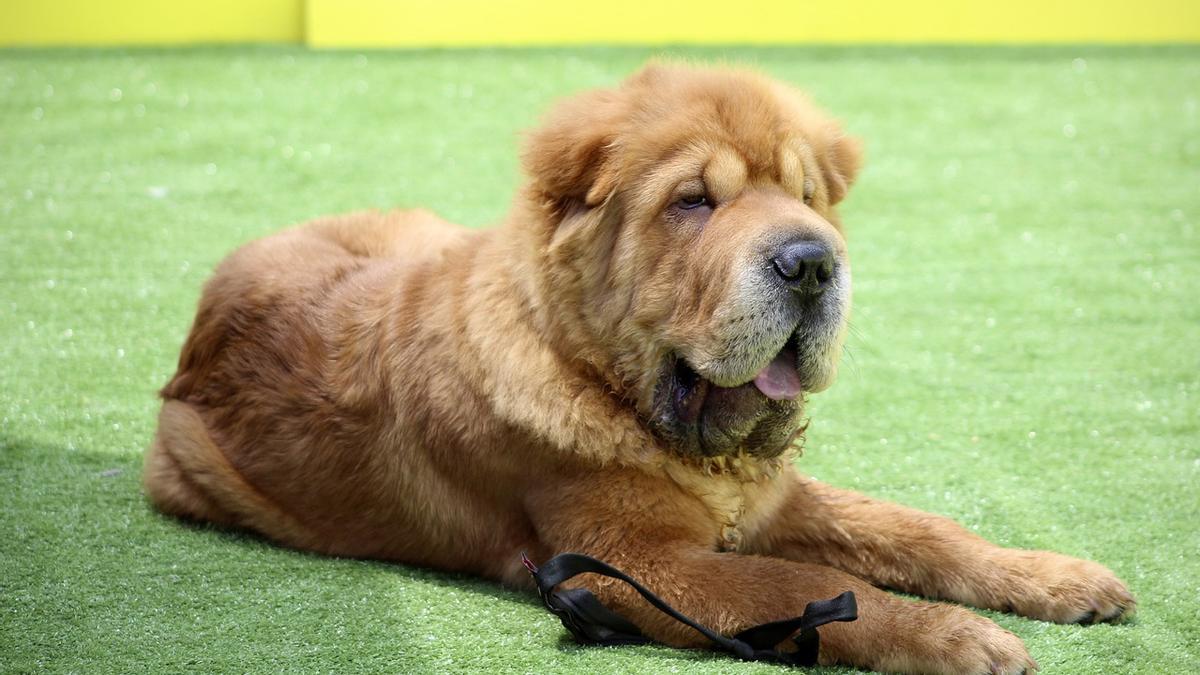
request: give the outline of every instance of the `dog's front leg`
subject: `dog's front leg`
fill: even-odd
[[[611,470],[576,478],[557,477],[528,493],[526,504],[546,554],[574,552],[590,555],[620,568],[684,614],[727,636],[762,623],[799,616],[809,602],[831,598],[847,590],[856,593],[859,619],[849,623],[831,623],[820,627],[820,663],[839,663],[882,671],[912,673],[1020,673],[1037,667],[1018,638],[988,620],[958,606],[907,601],[830,567],[758,555],[716,552],[715,547],[719,529],[702,503],[666,480],[631,471]],[[672,646],[705,647],[707,639],[654,608],[625,584],[595,575],[583,575],[572,582],[587,588],[606,606],[628,618],[650,637]]]
[[[1115,620],[1133,611],[1136,602],[1126,587],[1110,570],[1098,564],[1050,552],[1009,549],[996,546],[946,518],[831,487],[790,472],[782,479],[790,481],[788,498],[779,513],[748,542],[753,550],[794,560],[830,565],[882,586],[928,597],[952,600],[984,608],[1008,611],[1039,619],[1065,623]]]

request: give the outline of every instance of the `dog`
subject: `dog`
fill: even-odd
[[[821,484],[797,472],[804,399],[833,383],[850,310],[850,269],[844,231],[836,211],[860,170],[860,145],[798,91],[754,72],[651,63],[615,88],[587,92],[560,103],[527,139],[522,162],[528,177],[501,227],[470,231],[418,210],[327,217],[248,244],[223,261],[207,284],[175,375],[163,389],[158,428],[145,459],[144,487],[155,507],[168,514],[256,532],[287,547],[333,555],[389,560],[532,587],[520,554],[542,561],[569,550],[617,564],[684,613],[728,636],[753,625],[796,616],[808,602],[854,591],[860,618],[821,627],[819,663],[912,673],[1017,673],[1038,668],[1018,637],[959,605],[906,600],[879,587],[1057,622],[1117,621],[1136,606],[1125,584],[1101,565],[1048,552],[1001,549],[947,519]],[[583,577],[583,586],[657,642],[703,648],[707,641],[611,580]]]

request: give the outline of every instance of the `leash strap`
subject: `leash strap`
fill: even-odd
[[[601,604],[593,594],[585,589],[555,590],[558,585],[580,574],[593,573],[622,581],[630,586],[655,608],[700,633],[721,649],[747,661],[771,661],[796,666],[816,665],[819,649],[818,626],[835,621],[853,621],[858,618],[855,594],[849,590],[834,598],[809,603],[801,616],[763,624],[747,629],[732,637],[721,635],[681,613],[622,571],[597,559],[579,554],[567,553],[556,556],[538,568],[522,553],[522,562],[531,573],[546,607],[560,619],[567,630],[581,643],[605,645],[645,644],[651,642],[634,624]],[[794,634],[795,652],[782,652],[773,647]]]

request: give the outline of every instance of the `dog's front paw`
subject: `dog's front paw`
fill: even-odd
[[[935,658],[926,672],[1001,675],[1033,674],[1039,666],[1029,654],[1020,638],[988,619],[958,607],[945,607],[947,611],[939,623],[932,627],[927,637],[926,647]]]
[[[884,627],[879,628],[860,626],[867,629],[866,634],[858,633],[856,642],[848,645],[822,644],[822,663],[840,662],[884,672],[949,675],[1010,675],[1033,674],[1039,667],[1018,637],[989,620],[959,606],[930,603],[910,603],[884,620]],[[833,632],[832,624],[820,630]],[[849,646],[846,654],[834,653]],[[860,607],[860,621],[867,618]]]
[[[1089,623],[1118,621],[1132,615],[1136,608],[1136,602],[1126,585],[1107,568],[1094,562],[1042,551],[1004,550],[1002,560],[1013,580],[1006,592],[1008,608],[1024,616],[1061,623]]]

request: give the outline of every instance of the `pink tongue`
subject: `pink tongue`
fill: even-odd
[[[793,400],[801,393],[802,385],[796,366],[796,353],[790,349],[783,349],[753,380],[756,387],[767,397],[774,400]]]

